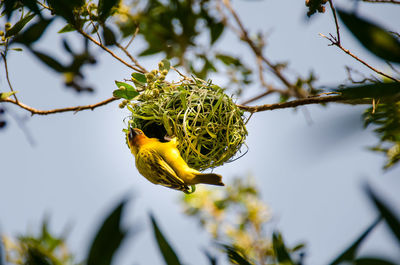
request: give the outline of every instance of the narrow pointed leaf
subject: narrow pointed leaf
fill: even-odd
[[[393,62],[400,63],[400,41],[396,38],[386,30],[379,26],[361,18],[356,16],[355,14],[348,13],[340,9],[337,9],[339,16],[343,22],[352,33],[360,42],[362,45],[377,56],[385,60]]]
[[[10,29],[6,32],[5,36],[8,37],[13,36],[17,34],[23,29],[25,25],[35,17],[35,14],[30,14],[28,15],[27,15],[20,20]]]
[[[116,38],[114,32],[109,28],[105,26],[103,26],[103,37],[105,45],[108,46],[115,45],[116,43]]]
[[[159,228],[155,219],[153,215],[151,213],[150,216],[153,228],[154,235],[158,245],[160,251],[163,257],[166,264],[169,265],[180,265],[181,263],[177,255],[163,234]]]
[[[387,223],[393,234],[397,239],[399,244],[400,244],[400,221],[384,202],[375,194],[369,186],[368,187],[367,185],[366,190],[370,198],[374,203],[376,207],[385,221]]]
[[[63,73],[66,69],[64,66],[52,57],[44,53],[38,51],[32,50],[33,54],[40,60],[48,66],[57,72]]]
[[[52,21],[52,19],[46,20],[43,19],[27,28],[26,30],[21,33],[23,34],[19,34],[13,39],[13,43],[14,42],[22,43],[29,46],[30,45],[39,39],[44,33],[48,26]]]
[[[217,258],[209,253],[207,250],[204,250],[204,254],[205,254],[208,260],[210,265],[215,265],[219,264],[217,262]]]
[[[17,91],[14,91],[10,92],[4,92],[0,93],[0,100],[3,100],[8,98],[12,95],[16,93],[17,93]]]
[[[219,38],[223,32],[224,28],[224,24],[221,22],[213,24],[210,27],[210,36],[211,44],[215,43]]]
[[[396,265],[396,264],[390,261],[384,260],[379,258],[369,257],[365,257],[361,258],[355,259],[353,264],[356,265]]]
[[[391,82],[389,83],[380,83],[361,85],[354,86],[350,86],[338,89],[334,89],[334,91],[339,92],[347,99],[366,98],[373,98],[392,97],[400,95],[400,82]]]
[[[273,235],[273,246],[275,253],[277,261],[281,264],[293,265],[294,264],[284,244],[281,234],[277,232],[274,232]]]
[[[115,253],[119,247],[126,234],[126,233],[121,227],[121,219],[126,200],[123,200],[111,213],[104,221],[97,233],[91,245],[87,260],[87,265],[110,265],[113,257]]]
[[[223,244],[221,246],[223,247],[226,252],[228,256],[229,260],[235,264],[244,265],[252,265],[252,263],[251,263],[245,259],[242,254],[240,254],[238,250],[237,250],[232,246],[231,246]]]
[[[77,30],[70,24],[66,24],[62,29],[57,32],[60,33],[64,33],[71,32]]]
[[[355,259],[356,253],[361,244],[364,240],[369,234],[377,225],[381,220],[380,216],[379,218],[372,223],[361,235],[357,240],[352,243],[349,248],[348,248],[341,254],[331,263],[329,264],[333,265],[336,265],[346,261],[352,261]]]

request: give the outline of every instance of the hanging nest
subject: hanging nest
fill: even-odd
[[[128,108],[131,112],[130,126],[141,129],[148,137],[154,137],[164,141],[166,135],[177,137],[179,143],[178,148],[183,158],[189,166],[198,170],[203,170],[219,166],[233,158],[240,149],[247,134],[243,113],[235,104],[229,96],[225,94],[220,87],[196,78],[190,79],[186,78],[177,83],[170,84],[164,81],[165,75],[159,76],[160,71],[153,71],[150,75],[146,75],[147,79],[146,87],[142,93],[135,98],[136,103],[128,103]]]

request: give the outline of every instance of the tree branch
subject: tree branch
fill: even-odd
[[[263,111],[279,109],[288,108],[293,108],[299,106],[313,104],[319,104],[324,103],[342,101],[346,99],[342,96],[338,95],[334,96],[332,96],[318,97],[318,96],[299,99],[282,103],[268,104],[256,106],[246,106],[238,104],[237,106],[241,109],[252,113]]]
[[[100,47],[107,52],[116,59],[121,62],[128,67],[138,72],[142,73],[146,73],[143,69],[145,68],[141,67],[134,66],[128,63],[124,60],[118,56],[112,51],[108,48],[93,38],[81,29],[77,28],[76,29],[77,31],[86,38],[88,39]]]
[[[375,3],[389,3],[396,4],[400,4],[400,1],[392,0],[360,0],[364,2]]]
[[[332,43],[329,45],[333,45],[336,46],[349,55],[375,72],[379,74],[396,82],[400,82],[400,80],[397,79],[384,73],[381,71],[373,67],[366,62],[361,59],[347,49],[346,49],[336,40],[326,36],[324,34],[320,33],[319,35],[329,40]]]
[[[98,107],[105,105],[112,102],[116,100],[118,100],[118,98],[112,97],[110,98],[102,101],[95,104],[79,106],[62,108],[49,110],[39,110],[29,106],[19,101],[17,101],[13,99],[8,98],[6,99],[0,100],[0,104],[2,102],[6,102],[14,104],[28,111],[33,115],[37,114],[38,115],[46,115],[65,112],[77,112],[88,109],[93,110]]]
[[[338,21],[336,11],[333,5],[332,0],[329,0],[330,7],[332,11],[335,23],[337,34],[337,41],[340,45],[341,42],[340,41],[340,34]]]
[[[14,90],[10,81],[8,69],[8,66],[6,56],[2,51],[1,54],[1,55],[3,59],[5,68],[6,79],[7,81],[11,91],[14,92]],[[18,102],[18,99],[16,95],[14,93],[13,96],[16,102]]]

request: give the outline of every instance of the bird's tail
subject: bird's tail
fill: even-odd
[[[194,179],[195,182],[198,183],[208,184],[220,186],[224,186],[224,184],[222,181],[222,176],[218,174],[210,173],[197,173]]]

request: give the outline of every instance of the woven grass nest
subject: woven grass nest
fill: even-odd
[[[179,143],[178,148],[184,160],[193,168],[200,170],[217,167],[230,160],[237,154],[244,142],[247,132],[245,125],[245,118],[242,111],[236,106],[232,99],[220,87],[196,78],[186,78],[176,83],[168,83],[164,81],[166,71],[153,70],[147,77],[144,91],[134,99],[135,103],[128,103],[128,108],[131,113],[129,123],[131,127],[139,128],[149,137],[154,137],[164,141],[166,135],[177,137]],[[138,86],[137,79],[135,83]]]

